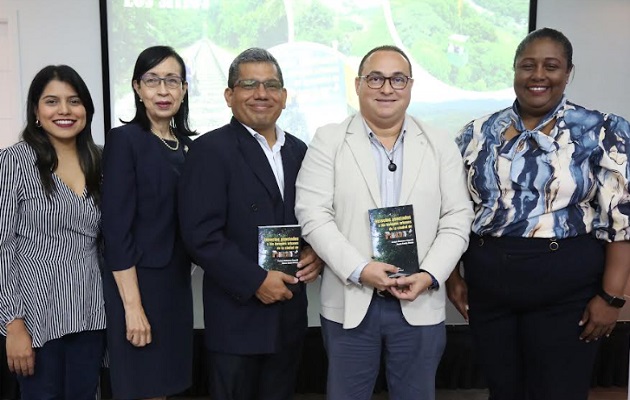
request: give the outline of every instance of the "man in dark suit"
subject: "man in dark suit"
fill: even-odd
[[[225,400],[290,399],[293,395],[301,348],[307,325],[305,284],[317,278],[323,263],[308,246],[303,250],[296,278],[278,271],[266,271],[258,265],[258,226],[298,224],[294,214],[295,180],[307,147],[304,143],[276,126],[276,122],[285,106],[287,96],[280,67],[274,57],[266,50],[254,48],[239,54],[230,66],[225,98],[234,115],[230,123],[201,137],[191,146],[180,182],[179,203],[182,236],[193,258],[204,270],[204,302],[205,334],[210,374],[210,393],[212,398]]]

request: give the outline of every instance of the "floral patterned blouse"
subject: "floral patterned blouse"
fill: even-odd
[[[465,126],[456,140],[464,159],[468,187],[475,205],[475,217],[472,230],[479,235],[548,238],[565,238],[590,233],[605,241],[630,240],[630,200],[629,187],[630,123],[621,117],[583,108],[568,101],[564,98],[532,131],[526,129],[518,113],[518,101],[511,107],[473,121]],[[504,139],[504,134],[511,125],[520,133],[510,140]],[[554,125],[548,136],[540,130],[555,119]]]

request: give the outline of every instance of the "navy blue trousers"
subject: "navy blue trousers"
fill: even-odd
[[[303,339],[303,335],[297,335],[298,339],[291,343],[287,343],[280,352],[271,354],[259,354],[249,355],[218,353],[208,351],[207,355],[209,374],[209,390],[211,399],[232,400],[290,400],[294,397],[298,369],[301,358]]]
[[[22,400],[94,400],[96,396],[105,346],[105,330],[99,330],[69,334],[62,337],[45,343],[41,348],[35,349],[35,374],[27,377],[18,376]]]
[[[374,295],[366,315],[358,328],[346,329],[340,324],[321,317],[323,338],[329,360],[327,390],[327,398],[333,400],[367,400],[371,399],[383,355],[385,359],[388,392],[390,400],[409,400],[413,399],[430,400],[435,399],[435,375],[446,344],[446,335],[444,323],[427,326],[411,326],[405,320],[400,307],[400,300]]]
[[[603,243],[589,235],[561,240],[518,238],[482,238],[473,234],[468,249],[463,258],[465,279],[468,285],[470,326],[477,356],[487,380],[492,400],[587,400],[592,370],[599,342],[587,343],[578,339],[583,328],[578,325],[587,304],[595,295],[601,284],[605,255]]]

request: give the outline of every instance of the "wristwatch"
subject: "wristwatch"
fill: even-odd
[[[599,296],[606,301],[606,303],[613,307],[618,308],[622,308],[625,304],[626,300],[622,297],[619,297],[613,296],[605,292],[604,289],[600,289],[598,293]]]
[[[427,271],[423,269],[420,269],[419,272],[424,272],[426,273],[431,277],[432,281],[431,285],[426,289],[430,290],[435,290],[439,289],[439,283],[435,277],[430,273]]]

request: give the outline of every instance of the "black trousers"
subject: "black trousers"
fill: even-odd
[[[477,358],[486,377],[492,400],[587,400],[593,366],[599,342],[587,343],[578,339],[582,329],[578,324],[588,302],[596,293],[601,284],[605,256],[603,243],[589,235],[561,240],[518,238],[483,238],[473,234],[469,247],[463,258],[465,278],[469,289],[469,317]]]
[[[279,353],[249,355],[231,354],[208,352],[209,382],[209,390],[211,399],[222,400],[289,400],[293,398],[295,391],[296,379],[302,351],[303,339],[287,344]]]
[[[42,347],[35,350],[35,374],[27,377],[18,376],[22,400],[94,400],[97,392],[100,370],[105,349],[105,330],[96,330],[69,334],[45,343]]]

